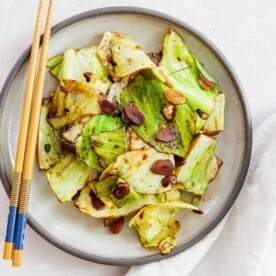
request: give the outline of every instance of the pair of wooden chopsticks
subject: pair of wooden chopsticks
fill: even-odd
[[[16,156],[11,189],[9,214],[7,224],[6,236],[3,253],[3,259],[12,260],[12,265],[17,267],[21,266],[22,258],[24,235],[26,225],[29,196],[34,162],[36,149],[36,144],[38,132],[41,103],[45,79],[45,75],[47,55],[50,37],[53,8],[53,4],[54,0],[49,0],[48,6],[48,10],[41,49],[39,58],[39,48],[41,27],[45,0],[40,0],[38,8],[33,40],[30,60],[24,98],[18,139]]]

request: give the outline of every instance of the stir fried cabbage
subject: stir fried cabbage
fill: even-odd
[[[152,149],[130,151],[123,154],[119,155],[115,161],[108,167],[103,172],[101,176],[101,180],[109,175],[118,175],[124,182],[128,182],[131,187],[136,191],[143,194],[156,194],[170,190],[171,186],[164,187],[161,182],[163,176],[153,173],[150,169],[151,165],[158,160],[171,160],[173,163],[173,156],[168,154],[160,153],[151,148]]]
[[[89,166],[98,171],[102,171],[104,167],[110,164],[117,155],[126,151],[126,137],[124,132],[123,123],[119,117],[115,117],[111,115],[104,114],[93,117],[86,125],[83,130],[81,135],[77,138],[76,143],[76,150],[78,158]],[[108,137],[108,142],[104,139]]]
[[[168,122],[162,113],[160,112],[164,106],[169,102],[164,98],[164,93],[168,88],[162,82],[156,79],[154,80],[149,80],[141,76],[137,76],[126,88],[121,91],[120,96],[120,104],[125,105],[128,103],[132,103],[145,115],[145,122],[140,125],[132,124],[131,126],[141,139],[156,148],[156,150],[161,152],[170,153],[181,156],[185,156],[189,148],[189,145],[195,132],[196,118],[196,114],[186,103],[177,106],[175,119],[171,122]],[[156,136],[159,130],[168,126],[172,126],[176,128],[178,132],[177,138],[172,142],[166,143],[156,140]]]
[[[70,124],[83,117],[87,115],[96,115],[100,113],[100,109],[97,98],[97,94],[95,90],[88,85],[84,83],[78,82],[74,80],[63,80],[60,85],[56,93],[60,94],[53,98],[56,100],[55,104],[57,107],[58,115],[56,114],[48,120],[51,125],[56,129],[58,129]]]
[[[160,63],[160,68],[173,88],[174,89],[185,96],[189,104],[194,110],[198,110],[207,114],[210,115],[214,108],[214,102],[218,92],[218,83],[207,72],[188,49],[183,40],[176,32],[170,29],[164,38],[162,52],[162,59]],[[208,89],[203,89],[200,84],[200,76],[213,83],[213,87]]]
[[[92,46],[79,49],[69,49],[65,51],[63,55],[56,56],[48,60],[47,65],[50,69],[50,72],[57,78],[61,81],[66,80],[73,80],[84,83],[90,86],[98,93],[106,93],[110,87],[111,83],[108,77],[108,74],[105,68],[100,61],[97,54],[97,46]]]
[[[58,82],[56,90],[51,92],[47,101],[42,104],[38,142],[38,161],[40,169],[45,170],[47,180],[54,194],[60,202],[73,201],[75,206],[83,213],[91,217],[104,220],[104,225],[114,234],[120,233],[125,218],[129,218],[129,226],[136,229],[142,246],[156,249],[162,254],[169,254],[177,244],[177,235],[181,227],[186,228],[176,219],[182,209],[193,210],[195,216],[203,212],[200,202],[208,189],[208,184],[215,179],[223,162],[216,155],[217,140],[214,136],[224,130],[225,93],[221,92],[218,81],[213,78],[189,49],[181,36],[170,28],[165,35],[159,52],[148,53],[128,35],[109,31],[105,32],[98,46],[89,46],[78,49],[69,49],[49,59],[47,63],[50,72]]]
[[[57,197],[59,201],[63,202],[67,201],[71,201],[73,197],[77,194],[77,192],[83,188],[88,181],[93,179],[97,176],[96,172],[85,164],[77,160],[77,159],[74,155],[69,153],[58,163],[54,166],[48,169],[46,173],[47,178],[49,182],[50,186]]]
[[[47,121],[47,116],[49,112],[49,104],[43,104],[41,108],[40,121],[40,127],[38,137],[38,154],[39,168],[42,169],[48,169],[52,166],[59,162],[62,157],[62,150],[61,145],[59,141],[59,135],[50,125]]]
[[[116,80],[127,76],[131,76],[142,70],[146,69],[150,69],[161,81],[165,81],[164,76],[154,63],[146,54],[142,49],[133,39],[126,35],[119,33],[111,32],[107,31],[104,34],[97,51],[98,55],[101,60],[103,64],[108,70],[109,74]]]
[[[175,218],[176,215],[180,210],[182,208],[197,210],[197,209],[194,205],[180,201],[173,201],[175,202],[170,202],[158,204],[147,206],[141,209],[130,221],[129,226],[133,226],[137,229],[141,242],[144,247],[153,247],[158,248],[161,254],[169,254],[171,250],[176,246],[176,236],[180,228],[180,223]]]
[[[176,172],[178,182],[182,184],[185,190],[192,193],[196,195],[203,195],[207,187],[209,180],[208,174],[208,170],[209,166],[213,159],[214,154],[216,145],[216,141],[215,139],[202,134],[196,137],[186,158],[185,164],[179,167]]]

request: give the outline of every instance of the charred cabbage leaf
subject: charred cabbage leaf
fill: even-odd
[[[206,119],[202,119],[197,113],[196,122],[196,129],[195,134],[197,134],[201,132],[205,125],[207,121]]]
[[[166,76],[168,83],[170,83],[173,89],[184,95],[189,105],[195,110],[199,110],[209,115],[210,115],[214,107],[214,100],[218,93],[218,84],[205,70],[194,56],[190,53],[183,40],[176,32],[170,29],[164,38],[162,50],[162,59],[159,66],[164,75]],[[213,88],[207,89],[203,89],[199,83],[200,75],[212,83]]]
[[[208,182],[211,182],[216,176],[222,164],[222,162],[217,156],[213,155],[212,159],[209,164],[208,166],[207,173],[207,178]]]
[[[97,93],[89,85],[75,81],[71,80],[63,80],[60,89],[55,93],[59,93],[57,102],[55,101],[54,105],[58,106],[57,110],[59,110],[59,117],[53,117],[49,119],[50,124],[56,129],[58,129],[73,122],[82,117],[86,115],[95,115],[100,113],[100,110],[97,98]],[[65,94],[59,94],[63,92]]]
[[[103,179],[99,181],[94,181],[89,184],[91,188],[97,196],[99,198],[108,206],[112,208],[115,206],[119,208],[123,207],[125,205],[131,205],[135,202],[141,201],[144,202],[145,198],[151,198],[147,194],[143,194],[136,192],[131,186],[129,193],[122,198],[118,199],[112,194],[115,188],[118,183],[124,183],[124,180],[115,175]],[[165,193],[165,198],[161,200],[164,200],[168,201],[179,200],[180,196],[180,192],[176,189],[172,189]]]
[[[214,109],[210,115],[205,125],[204,124],[203,132],[208,135],[215,135],[224,130],[224,113],[225,101],[225,97],[224,93],[219,93],[215,101],[215,105]]]
[[[155,195],[140,195],[138,199],[130,201],[120,207],[117,207],[110,197],[106,196],[102,196],[101,199],[105,204],[104,208],[100,210],[96,210],[91,203],[91,198],[89,194],[92,188],[88,185],[82,189],[78,198],[75,203],[76,207],[82,212],[96,218],[103,218],[127,216],[132,214],[146,205],[159,203],[166,202],[166,193]]]
[[[192,143],[191,148],[186,158],[185,164],[177,168],[176,173],[178,182],[183,184],[183,189],[196,195],[203,195],[205,191],[210,180],[208,176],[210,173],[210,163],[213,167],[212,159],[213,160],[216,144],[216,139],[201,134],[196,137]]]
[[[153,163],[158,160],[165,160],[170,159],[173,163],[174,161],[173,155],[158,152],[154,149],[150,148],[151,149],[130,151],[125,153],[118,156],[115,161],[108,166],[102,173],[101,180],[110,175],[116,175],[121,178],[123,182],[127,182],[136,192],[143,194],[155,194],[162,193],[171,189],[171,186],[164,187],[161,182],[164,176],[153,173],[150,169]]]
[[[69,49],[65,51],[63,55],[57,56],[52,58],[48,60],[47,65],[50,69],[50,72],[61,81],[66,80],[74,80],[80,82],[85,83],[90,86],[98,93],[106,93],[109,88],[111,83],[108,77],[108,74],[105,68],[102,64],[97,55],[97,46],[91,46],[79,49]]]
[[[62,157],[62,151],[59,138],[57,132],[51,127],[47,121],[47,117],[49,110],[49,104],[45,104],[47,105],[42,105],[41,110],[39,127],[38,144],[38,154],[39,168],[42,169],[47,169],[59,162]]]
[[[97,177],[97,173],[85,164],[81,162],[72,154],[67,154],[60,162],[46,171],[46,176],[51,188],[56,196],[60,202],[71,201],[74,196],[80,190],[85,186],[87,182],[92,180]]]
[[[109,74],[113,77],[114,80],[133,75],[144,69],[151,69],[157,78],[164,82],[165,80],[164,76],[158,68],[146,54],[142,49],[133,39],[126,35],[119,33],[106,31],[98,47],[97,52],[99,57],[103,64],[108,70]]]
[[[63,55],[57,55],[59,56],[55,56],[47,60],[47,67],[50,68],[50,72],[53,76],[58,78],[58,76],[60,72],[60,70],[62,66],[63,59]]]
[[[183,105],[178,105],[176,108],[176,115],[174,120],[173,123],[175,127],[178,131],[179,137],[180,142],[183,147],[183,154],[182,156],[186,155],[187,151],[189,150],[190,144],[196,131],[196,118],[197,120],[196,114],[190,107],[188,104],[181,104]]]
[[[105,167],[106,167],[113,162],[116,157],[121,154],[127,151],[127,147],[126,134],[125,128],[115,130],[101,133],[97,135],[92,136],[91,138],[92,146],[95,152],[100,159],[100,163]]]
[[[106,197],[110,197],[111,194],[117,182],[119,177],[115,175],[103,179],[99,181],[94,181],[90,183],[89,184],[90,188],[91,188],[98,198]]]
[[[133,226],[137,229],[139,236],[141,242],[144,247],[154,247],[159,250],[161,254],[169,254],[171,249],[176,246],[176,236],[180,228],[179,222],[175,219],[175,215],[179,212],[181,208],[185,208],[194,210],[198,210],[198,208],[191,204],[179,200],[176,201],[159,204],[147,206],[141,209],[131,220],[129,224],[130,227]]]
[[[65,116],[65,105],[64,107],[65,102],[66,92],[64,92],[60,90],[60,86],[59,85],[54,93],[53,91],[52,102],[51,100],[50,111],[51,117],[62,117],[64,114]]]
[[[122,179],[121,179],[117,176],[111,176],[99,181],[94,181],[89,184],[91,189],[92,189],[97,197],[108,206],[112,209],[115,205],[118,209],[126,205],[128,205],[134,202],[139,200],[140,198],[144,196],[135,192],[133,188],[130,187],[130,189],[129,193],[122,198],[116,198],[113,194],[113,192],[115,188],[118,183],[122,183]]]
[[[144,197],[147,197],[147,195],[143,195],[138,193],[131,187],[130,186],[130,190],[128,194],[123,198],[119,199],[115,197],[111,192],[110,197],[110,198],[112,201],[116,206],[116,207],[120,208],[126,205],[131,204],[135,202],[139,202],[140,199]]]
[[[144,116],[145,120],[143,124],[139,125],[132,124],[131,126],[136,133],[142,138],[142,140],[151,145],[161,152],[170,153],[181,156],[185,156],[186,152],[187,152],[195,130],[196,117],[195,113],[187,104],[179,105],[177,106],[176,117],[172,123],[168,123],[161,111],[167,102],[163,94],[167,88],[163,83],[156,79],[154,80],[149,80],[140,75],[139,75],[124,89],[121,92],[120,97],[120,101],[123,106],[128,103],[133,103]],[[177,129],[178,134],[175,140],[167,143],[156,140],[156,135],[161,129],[169,125],[171,125]]]
[[[115,155],[120,152],[121,153],[126,146],[126,138],[121,134],[116,132],[115,134],[105,134],[105,136],[109,135],[109,139],[111,135],[115,139],[120,139],[120,145],[117,151],[111,151],[112,145],[115,146],[114,140],[111,145],[101,143],[103,141],[98,139],[100,139],[99,135],[105,132],[109,132],[123,128],[123,122],[119,117],[115,117],[111,115],[105,114],[103,115],[99,115],[92,118],[83,129],[82,134],[77,138],[76,143],[76,148],[78,159],[86,163],[87,165],[100,172],[104,169],[99,163],[98,155],[96,153],[93,147],[93,136],[97,140],[98,144],[96,142],[96,149],[103,159],[104,165],[108,164],[108,160],[114,159]]]

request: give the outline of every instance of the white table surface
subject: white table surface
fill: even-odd
[[[54,24],[77,13],[100,7],[124,5],[144,7],[158,10],[174,16],[190,24],[206,35],[220,49],[230,62],[239,76],[247,97],[252,115],[254,129],[265,119],[276,110],[276,94],[274,81],[276,73],[276,22],[275,18],[276,2],[272,0],[261,1],[253,0],[234,0],[230,1],[214,0],[191,0],[187,1],[181,0],[123,0],[119,1],[105,0],[98,1],[88,0],[56,0],[54,15]],[[127,267],[115,267],[96,264],[79,259],[68,254],[48,243],[27,225],[24,254],[24,264],[22,268],[18,269],[11,268],[10,262],[0,261],[0,275],[7,275],[64,275],[74,275],[78,273],[82,275],[122,275],[127,271]],[[11,68],[24,49],[29,46],[31,41],[37,4],[37,0],[1,0],[0,5],[0,85],[1,88]],[[2,252],[8,209],[8,199],[1,184],[0,186],[0,251]],[[275,275],[276,265],[273,257],[276,253],[276,228],[262,274],[269,276]],[[195,269],[192,275],[204,275],[204,263],[210,261],[206,256]]]

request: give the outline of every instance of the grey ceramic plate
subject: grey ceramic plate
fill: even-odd
[[[174,255],[187,249],[196,243],[211,231],[224,217],[234,202],[243,184],[248,169],[251,151],[251,123],[248,108],[238,80],[230,65],[216,47],[200,33],[184,23],[171,17],[154,11],[136,8],[122,7],[114,7],[89,11],[70,18],[57,25],[53,28],[49,56],[61,53],[67,48],[78,48],[92,43],[98,44],[102,33],[107,30],[121,32],[131,36],[149,52],[160,51],[163,36],[170,26],[182,35],[190,49],[220,83],[221,90],[225,91],[226,97],[225,131],[219,135],[217,154],[225,162],[217,178],[209,187],[201,206],[205,213],[201,216],[184,210],[178,218],[182,225],[177,242],[177,246],[169,256],[162,256],[155,251],[142,248],[135,231],[126,227],[120,235],[112,235],[105,230],[101,222],[82,214],[70,203],[62,204],[58,203],[47,183],[44,174],[36,168],[34,172],[30,198],[28,223],[46,239],[58,247],[72,254],[85,259],[105,264],[124,265],[140,264],[160,260]],[[8,194],[9,192],[18,131],[23,92],[30,49],[27,49],[22,55],[13,68],[2,90],[0,101],[1,114],[0,129],[1,179]],[[49,74],[46,81],[45,94],[57,84]]]

